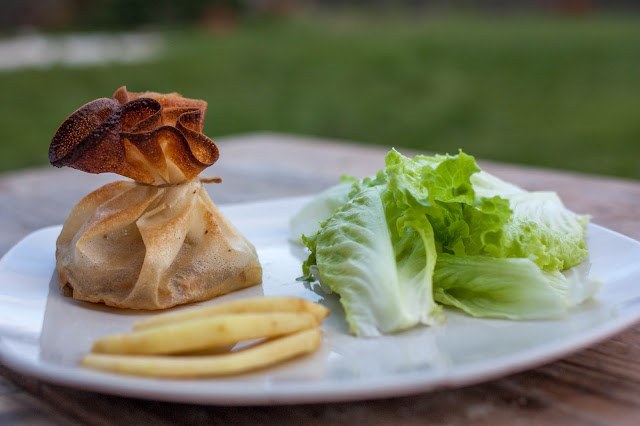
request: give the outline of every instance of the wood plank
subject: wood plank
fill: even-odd
[[[15,425],[19,424],[39,426],[53,426],[72,425],[79,424],[74,420],[65,416],[57,410],[53,409],[49,402],[38,398],[4,376],[12,376],[11,372],[5,368],[0,364],[0,425]]]

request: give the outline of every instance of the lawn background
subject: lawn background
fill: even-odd
[[[343,13],[270,20],[248,20],[223,33],[194,29],[171,29],[163,32],[168,44],[159,59],[142,64],[93,66],[80,68],[59,67],[0,72],[0,171],[47,164],[48,145],[59,124],[78,107],[98,97],[109,97],[121,84],[133,91],[177,91],[188,97],[205,99],[209,104],[205,131],[211,138],[244,132],[274,131],[343,139],[387,147],[412,148],[420,151],[456,153],[459,148],[480,158],[640,179],[640,16],[592,16],[578,17],[522,16],[485,17],[471,16],[377,16]]]

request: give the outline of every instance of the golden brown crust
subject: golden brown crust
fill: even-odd
[[[213,141],[201,133],[207,106],[205,101],[184,98],[177,93],[163,94],[152,92],[128,92],[123,85],[111,98],[98,99],[85,105],[70,115],[60,127],[52,139],[49,152],[50,163],[58,167],[67,166],[91,173],[113,172],[150,185],[173,184],[191,180],[206,168],[215,163],[220,155]]]

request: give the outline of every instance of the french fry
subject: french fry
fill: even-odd
[[[125,374],[162,377],[200,377],[236,374],[261,368],[316,350],[321,343],[322,334],[318,326],[330,313],[324,306],[307,300],[290,297],[268,297],[232,301],[208,307],[162,315],[136,322],[132,333],[111,335],[95,341],[91,352],[80,361],[85,367]],[[258,343],[232,351],[233,346],[241,342],[249,343],[258,339],[263,339]]]
[[[266,367],[314,351],[320,346],[322,334],[320,330],[316,329],[306,330],[278,338],[269,340],[228,354],[205,356],[183,356],[179,357],[171,356],[144,356],[97,354],[88,354],[81,360],[84,366],[95,369],[124,374],[161,377],[181,378],[230,375],[242,373]]]
[[[276,312],[274,313],[258,313],[224,314],[211,317],[177,322],[173,324],[156,327],[127,334],[117,334],[105,337],[95,341],[92,350],[96,353],[127,354],[172,354],[193,351],[255,339],[279,336],[311,328],[317,327],[321,323],[312,314],[304,312]]]
[[[182,321],[204,318],[216,315],[238,313],[288,312],[305,312],[313,314],[320,322],[329,315],[329,310],[324,306],[314,302],[304,299],[292,297],[260,297],[230,301],[219,304],[195,309],[164,314],[148,318],[138,321],[133,324],[133,330],[137,331],[174,323]]]

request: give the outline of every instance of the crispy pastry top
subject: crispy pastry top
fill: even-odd
[[[56,167],[67,166],[91,173],[113,172],[150,185],[176,184],[192,180],[206,168],[215,163],[220,155],[214,142],[202,133],[207,104],[205,101],[185,98],[176,93],[164,94],[153,92],[128,92],[124,86],[116,91],[112,98],[97,99],[79,108],[63,122],[52,139],[49,151],[49,161]]]

